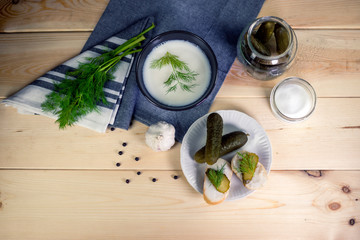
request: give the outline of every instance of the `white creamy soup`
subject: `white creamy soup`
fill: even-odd
[[[182,106],[190,104],[199,99],[205,92],[210,84],[211,74],[211,67],[208,58],[199,47],[192,43],[182,40],[169,40],[154,48],[146,58],[143,69],[143,77],[145,86],[148,91],[155,99],[164,104],[170,106]],[[172,73],[174,73],[174,68],[169,64],[162,65],[161,68],[154,68],[151,64],[156,60],[163,57],[168,53],[177,56],[179,60],[187,64],[191,71],[196,74],[195,79],[190,82],[186,82],[179,80],[180,82],[176,80],[171,81],[171,85],[164,84],[169,78]],[[189,86],[190,90],[185,90],[182,88],[183,84]],[[168,91],[172,87],[177,90]],[[187,72],[183,70],[179,72]]]

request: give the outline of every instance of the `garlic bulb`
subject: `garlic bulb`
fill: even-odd
[[[166,151],[170,149],[175,143],[175,130],[174,126],[164,121],[161,121],[157,123],[152,125],[151,125],[145,135],[146,144],[150,147],[155,151]]]

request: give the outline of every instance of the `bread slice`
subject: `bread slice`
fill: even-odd
[[[230,186],[228,190],[225,193],[219,192],[211,182],[207,175],[205,174],[203,190],[203,196],[205,201],[209,204],[218,204],[224,201],[228,195],[231,187],[231,178],[233,173],[231,169],[230,163],[225,160],[221,158],[219,158],[216,163],[212,165],[208,165],[208,167],[205,172],[210,168],[217,170],[221,169],[224,165],[224,170],[223,172],[229,180],[230,182]]]
[[[234,154],[236,155],[232,158],[231,164],[231,168],[232,170],[236,175],[243,183],[245,187],[249,189],[254,190],[261,188],[265,183],[267,180],[267,176],[268,178],[267,172],[265,168],[260,162],[261,161],[258,162],[255,170],[254,175],[250,181],[246,183],[243,182],[243,180],[242,173],[238,171],[241,159],[243,159],[238,154]]]

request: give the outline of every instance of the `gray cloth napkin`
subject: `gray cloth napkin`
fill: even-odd
[[[147,125],[155,123],[162,120],[166,121],[174,125],[176,129],[176,140],[180,142],[188,129],[195,120],[207,113],[231,66],[236,56],[236,46],[237,40],[243,28],[257,16],[262,6],[264,0],[218,0],[214,1],[204,0],[184,0],[180,1],[176,0],[138,0],[134,1],[122,0],[111,0],[90,37],[85,45],[83,50],[87,50],[92,46],[113,35],[120,30],[147,16],[153,16],[156,27],[151,31],[152,36],[171,30],[183,30],[192,32],[198,35],[206,41],[212,48],[217,58],[218,64],[218,76],[216,86],[212,93],[202,104],[189,110],[181,111],[170,111],[159,108],[150,103],[142,94],[137,87],[135,75],[135,68],[133,67],[130,74],[124,94],[123,101],[116,116],[113,126],[125,129],[128,129],[130,123],[133,118]]]
[[[114,49],[130,38],[135,36],[142,32],[148,24],[153,22],[153,18],[145,18],[133,24],[103,41],[99,44],[93,46],[79,55],[67,61],[48,72],[18,92],[1,102],[17,108],[20,113],[29,114],[38,114],[47,116],[53,118],[58,118],[51,113],[42,111],[41,106],[45,99],[47,94],[51,93],[54,89],[54,83],[62,81],[65,77],[67,72],[76,69],[80,62],[87,62],[86,57],[94,57],[99,55],[110,49]],[[99,132],[105,132],[109,124],[113,124],[120,105],[122,101],[126,85],[130,72],[131,67],[134,61],[134,56],[128,55],[119,63],[114,74],[114,79],[105,83],[104,90],[106,98],[109,104],[105,105],[101,103],[98,103],[99,112],[93,112],[80,119],[76,124]]]

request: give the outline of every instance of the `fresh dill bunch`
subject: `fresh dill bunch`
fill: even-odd
[[[235,169],[239,172],[246,173],[250,173],[250,174],[254,173],[255,169],[256,169],[257,161],[255,160],[255,156],[247,152],[243,153],[238,152],[237,154],[243,159],[240,161],[239,168]]]
[[[172,72],[169,77],[163,84],[168,88],[167,93],[171,92],[175,92],[179,86],[182,90],[190,92],[193,90],[191,89],[198,85],[191,82],[196,81],[196,78],[199,74],[193,71],[189,68],[188,64],[180,60],[179,57],[168,52],[164,56],[158,59],[152,60],[150,67],[156,69],[161,69],[163,66],[170,65],[172,69]]]
[[[208,169],[207,173],[206,173],[210,181],[215,187],[215,188],[219,188],[220,185],[224,176],[225,176],[223,172],[224,172],[225,163],[221,168],[217,170],[213,169]]]
[[[63,129],[67,126],[71,126],[84,116],[93,111],[99,111],[97,103],[101,102],[106,105],[108,104],[103,89],[105,83],[110,80],[114,79],[113,72],[114,72],[119,61],[126,56],[141,51],[138,47],[140,47],[143,40],[145,40],[144,34],[152,29],[156,26],[153,24],[138,35],[128,40],[124,43],[113,50],[108,51],[99,56],[91,58],[86,58],[87,62],[80,63],[77,69],[66,73],[65,79],[59,83],[54,83],[54,91],[46,96],[45,100],[41,106],[43,111],[52,113],[58,116],[56,121],[59,125],[59,129]]]

